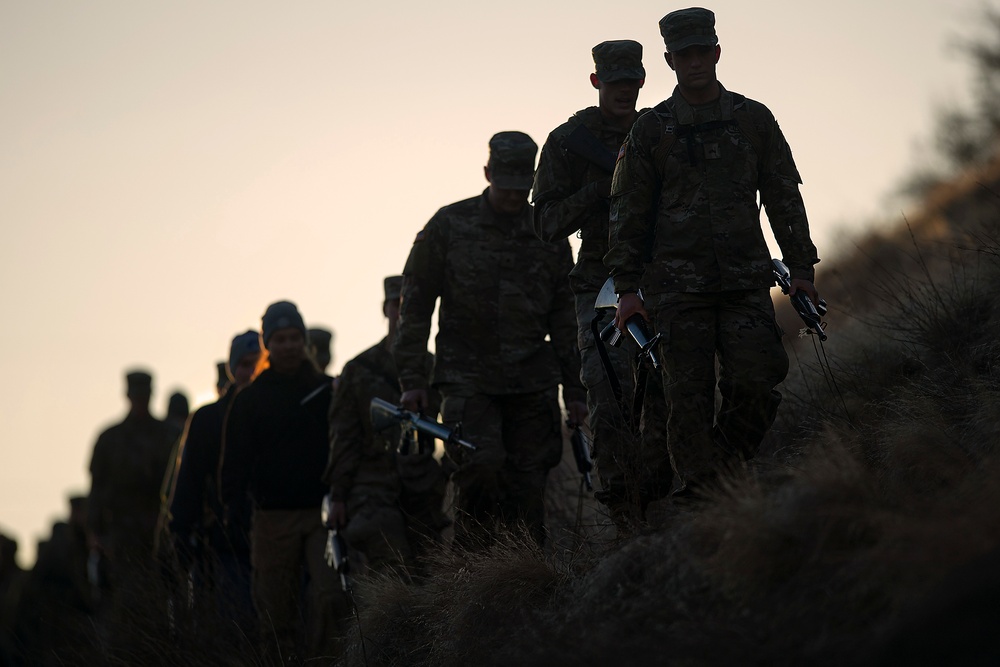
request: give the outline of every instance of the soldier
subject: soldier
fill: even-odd
[[[439,389],[443,397],[441,413],[446,424],[461,423],[464,437],[479,447],[473,452],[452,450],[447,453],[459,465],[454,477],[458,508],[456,539],[473,547],[491,538],[496,521],[509,526],[522,521],[539,544],[545,539],[543,497],[548,471],[560,461],[562,449],[561,416],[556,388],[561,382],[570,424],[581,424],[586,415],[585,394],[580,381],[579,353],[575,341],[575,315],[567,275],[573,263],[568,242],[544,243],[532,233],[529,197],[537,144],[521,132],[500,132],[490,139],[490,158],[484,172],[489,185],[482,194],[440,209],[417,236],[405,266],[399,330],[393,349],[403,391],[401,402],[410,411],[427,411],[430,386]],[[441,297],[433,372],[426,372],[427,341],[435,302]]]
[[[126,374],[127,393],[130,409],[124,420],[101,433],[95,445],[90,465],[92,481],[88,502],[88,522],[95,550],[109,561],[112,573],[120,576],[152,558],[153,544],[160,504],[160,491],[177,434],[175,430],[149,413],[152,379],[148,372],[136,370]]]
[[[247,538],[248,526],[231,526],[228,532],[223,527],[223,511],[218,491],[218,473],[221,457],[223,426],[234,396],[250,384],[261,353],[258,332],[247,331],[232,338],[227,369],[231,388],[215,402],[199,408],[192,416],[181,448],[182,456],[170,505],[170,529],[175,550],[183,568],[195,572],[195,582],[202,583],[207,577],[214,583],[217,600],[222,611],[241,621],[245,620],[245,610],[251,610],[249,545]]]
[[[15,631],[19,622],[24,622],[18,613],[22,600],[22,592],[27,576],[15,559],[18,547],[17,541],[0,532],[0,665],[7,666],[21,663],[15,661],[15,656],[18,652],[15,639]]]
[[[165,422],[173,433],[173,445],[160,490],[161,505],[157,525],[154,543],[154,551],[158,557],[164,556],[163,548],[170,540],[168,532],[168,527],[170,520],[170,506],[172,491],[176,483],[176,475],[181,462],[181,451],[183,438],[189,415],[189,402],[185,394],[179,391],[174,391],[169,398]]]
[[[621,534],[633,528],[647,502],[669,490],[671,474],[668,458],[663,455],[664,423],[662,386],[657,373],[650,376],[642,390],[642,433],[646,446],[636,448],[638,416],[629,414],[635,403],[635,377],[632,361],[635,351],[626,345],[606,348],[609,369],[602,360],[593,331],[600,331],[614,318],[611,312],[595,316],[595,300],[609,273],[602,260],[608,249],[609,200],[615,157],[638,114],[635,103],[645,78],[641,44],[631,40],[604,41],[592,49],[596,72],[590,74],[590,83],[598,92],[598,105],[582,109],[550,133],[542,149],[533,189],[534,230],[543,241],[558,241],[578,232],[582,242],[576,264],[570,274],[570,285],[575,297],[583,383],[587,389],[587,403],[596,465],[602,488],[595,496],[607,506]],[[619,397],[613,389],[615,381],[621,386]],[[642,467],[641,455],[649,458]]]
[[[315,361],[319,369],[325,373],[332,361],[332,350],[333,332],[324,328],[315,327],[308,330],[307,335],[309,346],[310,354]]]
[[[231,522],[245,526],[246,497],[252,502],[251,558],[253,598],[265,643],[270,649],[272,637],[286,660],[291,656],[302,658],[328,657],[338,655],[344,632],[340,622],[349,612],[335,572],[323,561],[327,532],[321,520],[320,506],[327,489],[321,478],[329,453],[328,417],[333,379],[320,372],[308,353],[305,326],[296,306],[286,300],[269,305],[262,318],[262,343],[267,352],[269,367],[234,397],[224,435],[224,453],[221,471],[222,498]],[[307,573],[305,647],[297,646],[303,571]]]
[[[168,405],[165,421],[173,425],[178,432],[182,432],[186,424],[190,411],[188,398],[183,392],[175,391],[169,396]]]
[[[60,665],[83,660],[80,649],[87,645],[94,630],[91,616],[95,610],[94,591],[88,578],[89,542],[86,526],[87,518],[86,497],[74,496],[69,499],[70,513],[68,521],[58,521],[53,524],[51,536],[37,555],[37,560],[28,577],[21,603],[17,608],[18,632],[25,664],[40,665]]]
[[[345,529],[344,535],[351,547],[362,553],[371,568],[395,568],[404,574],[414,570],[417,556],[431,543],[440,541],[440,532],[449,523],[442,511],[446,478],[432,451],[397,454],[401,434],[398,428],[374,433],[370,415],[371,400],[376,397],[398,405],[400,397],[399,380],[391,348],[397,329],[402,275],[385,278],[383,311],[388,321],[388,336],[344,365],[330,413],[330,456],[324,479],[331,487],[334,521]],[[436,416],[440,402],[436,392],[431,392],[428,413]],[[427,351],[423,367],[424,373],[430,373],[434,357]]]
[[[619,155],[612,188],[611,247],[604,261],[612,273],[620,302],[615,321],[619,328],[636,312],[654,323],[662,338],[663,379],[668,409],[669,452],[676,478],[676,497],[699,497],[699,489],[712,486],[720,473],[752,457],[774,419],[781,396],[775,389],[789,369],[768,290],[773,282],[769,252],[760,226],[757,193],[792,276],[792,287],[818,299],[813,280],[817,258],[798,185],[801,181],[789,148],[771,112],[760,103],[724,89],[715,76],[720,53],[713,12],[694,7],[669,13],[659,23],[666,46],[666,60],[678,79],[672,96],[636,121]],[[721,393],[721,406],[716,414],[715,385]]]

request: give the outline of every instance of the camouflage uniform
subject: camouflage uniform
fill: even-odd
[[[720,87],[721,97],[709,104],[692,108],[676,88],[672,96],[637,121],[622,148],[613,180],[611,215],[611,248],[605,259],[620,294],[642,288],[646,306],[662,339],[663,376],[669,414],[669,451],[681,491],[711,481],[721,468],[752,456],[774,419],[781,395],[774,389],[786,376],[788,365],[768,290],[773,284],[769,253],[760,225],[757,192],[792,276],[812,281],[816,256],[798,186],[801,181],[788,146],[770,111],[761,104]],[[660,26],[671,52],[690,44],[714,45],[714,15],[706,10],[682,10],[666,17]],[[721,407],[715,414],[716,356],[718,360]]]
[[[453,478],[457,491],[458,517],[455,534],[460,540],[491,533],[493,521],[524,520],[537,540],[543,540],[543,494],[548,471],[560,461],[562,448],[561,419],[556,386],[562,382],[565,402],[584,400],[575,335],[575,314],[567,277],[573,263],[568,242],[544,243],[532,232],[530,205],[515,216],[497,216],[485,193],[440,209],[418,235],[406,263],[399,330],[393,349],[403,391],[435,385],[443,394],[442,417],[446,423],[462,422],[464,437],[477,445],[476,452],[449,450],[448,455],[460,465]],[[431,318],[437,298],[441,299],[434,368],[428,376],[424,365]],[[525,194],[530,187],[535,145],[532,141]]]
[[[614,317],[614,311],[594,312],[595,299],[609,274],[602,260],[608,250],[609,200],[601,196],[599,184],[611,178],[611,174],[573,148],[574,136],[582,125],[608,152],[612,164],[628,132],[603,120],[599,106],[582,109],[550,133],[542,149],[533,189],[533,223],[536,234],[544,241],[561,240],[576,232],[582,241],[576,263],[570,274],[570,284],[575,297],[583,383],[586,388],[590,431],[593,437],[594,456],[603,491],[596,496],[611,507],[628,497],[659,495],[651,487],[669,487],[671,469],[660,445],[665,436],[662,384],[657,373],[646,378],[642,431],[643,442],[652,443],[639,450],[635,446],[636,435],[628,425],[628,416],[622,413],[595,342],[594,325],[600,332]],[[641,64],[642,46],[634,41],[622,40],[602,43],[594,47],[593,54],[598,79],[605,82],[646,77]],[[605,346],[626,406],[631,406],[635,390],[635,346],[629,340],[618,347]]]
[[[323,478],[331,487],[331,498],[346,503],[348,522],[344,534],[351,547],[363,553],[372,568],[401,565],[412,570],[415,558],[428,541],[437,541],[448,522],[442,511],[446,478],[441,466],[433,457],[433,452],[396,454],[401,432],[398,427],[379,432],[373,430],[370,414],[371,400],[376,397],[398,405],[401,392],[395,364],[386,338],[347,363],[344,367],[330,411],[330,458]],[[424,372],[429,374],[433,356],[425,352]],[[437,414],[440,401],[432,400],[428,413]]]

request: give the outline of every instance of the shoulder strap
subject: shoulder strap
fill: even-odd
[[[750,111],[747,98],[741,94],[733,93],[733,116],[742,134],[747,138],[758,157],[762,156],[765,142],[764,135],[761,129],[757,124],[753,115]]]
[[[655,167],[660,174],[664,173],[663,167],[670,153],[677,138],[674,129],[674,119],[673,110],[669,98],[655,105],[652,110],[660,119],[661,131],[659,139],[653,149],[652,154]]]

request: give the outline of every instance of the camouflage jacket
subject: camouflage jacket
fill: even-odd
[[[398,487],[398,475],[394,461],[401,430],[397,427],[378,432],[373,431],[370,413],[371,400],[377,397],[397,405],[401,394],[396,366],[388,346],[387,338],[379,343],[363,352],[344,366],[330,409],[329,427],[330,433],[330,450],[328,463],[322,479],[331,487],[334,498],[344,500],[355,483],[361,484]],[[440,404],[436,391],[431,393],[428,415],[436,415]],[[425,350],[423,372],[429,376],[434,357]]]
[[[581,244],[576,264],[570,274],[571,287],[575,293],[595,292],[599,290],[609,274],[602,260],[608,250],[608,230],[609,200],[600,195],[598,183],[612,175],[567,147],[567,141],[573,130],[582,125],[608,150],[611,156],[616,156],[628,132],[603,122],[599,107],[589,107],[578,112],[550,133],[541,151],[533,189],[533,224],[535,232],[542,240],[551,242],[563,239],[579,230]]]
[[[95,445],[90,465],[92,481],[88,504],[88,523],[93,533],[100,536],[115,530],[134,531],[150,531],[142,538],[152,541],[161,502],[160,488],[173,448],[176,435],[175,430],[162,421],[151,416],[141,418],[130,415],[124,420],[101,433]]]
[[[440,209],[417,236],[405,266],[399,327],[393,350],[403,390],[453,383],[487,394],[533,393],[562,383],[564,400],[582,400],[574,302],[567,277],[573,263],[568,242],[544,243],[532,232],[530,205],[521,215],[511,218],[494,215],[485,193]],[[440,304],[435,363],[429,378],[423,366],[432,314],[439,296]]]
[[[776,240],[793,277],[813,280],[813,265],[818,262],[798,186],[801,182],[788,145],[770,111],[760,103],[723,89],[718,101],[697,109],[688,104],[676,89],[671,97],[637,120],[621,150],[613,181],[610,223],[611,247],[605,258],[619,292],[641,288],[647,292],[708,292],[763,288],[773,285],[769,252],[759,221],[758,191]]]

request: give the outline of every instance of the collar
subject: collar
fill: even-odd
[[[690,125],[695,123],[695,113],[694,109],[684,98],[679,89],[676,85],[670,99],[674,117],[677,123],[681,125]],[[733,119],[733,111],[734,105],[733,94],[724,88],[720,81],[719,85],[720,91],[720,97],[713,102],[721,107],[721,115],[720,120],[727,121]]]

